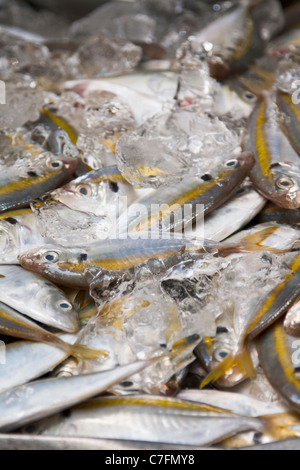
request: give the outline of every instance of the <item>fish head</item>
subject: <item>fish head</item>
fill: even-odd
[[[77,247],[70,249],[68,249],[63,246],[53,244],[38,249],[34,249],[23,253],[17,258],[22,267],[28,270],[41,274],[49,280],[59,285],[70,287],[87,288],[88,286],[83,274],[85,267],[86,269],[88,255],[85,253],[83,248]]]
[[[300,207],[300,168],[292,163],[279,163],[272,166],[272,171],[277,193],[277,198],[279,205],[288,209],[296,209]]]
[[[41,304],[45,306],[45,311],[49,312],[54,319],[58,329],[59,328],[63,331],[69,333],[77,333],[80,327],[78,314],[74,306],[70,300],[64,295],[64,293],[51,283],[48,280],[45,284],[45,289],[40,289],[36,296],[41,298]]]
[[[62,265],[67,266],[73,262],[76,263],[76,257],[72,255],[72,253],[65,248],[61,246],[57,245],[48,245],[38,249],[33,249],[23,253],[18,257],[19,262],[22,267],[31,271],[36,272],[40,274],[46,274],[53,269]]]
[[[235,159],[229,160],[225,163],[225,167],[234,169],[235,167],[235,162],[234,164],[235,160],[239,166],[247,173],[249,173],[253,167],[255,162],[254,158],[254,154],[251,152],[243,152]]]
[[[76,170],[78,165],[78,160],[75,158],[63,156],[59,157],[61,158],[54,157],[54,159],[53,160],[57,162],[58,161],[62,162],[64,169],[67,174],[67,176],[70,176],[75,173]],[[54,168],[53,167],[53,162],[51,165],[54,170],[56,169]]]
[[[296,302],[291,308],[288,312],[284,320],[283,325],[284,329],[288,335],[298,337],[300,336],[300,303]]]

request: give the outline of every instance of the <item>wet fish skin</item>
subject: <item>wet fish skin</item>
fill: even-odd
[[[291,95],[277,88],[276,98],[276,102],[278,106],[281,117],[279,120],[281,127],[283,131],[290,141],[295,150],[300,157],[300,106],[294,103]]]
[[[249,343],[261,334],[281,318],[300,295],[300,256],[298,253],[289,265],[289,272],[285,276],[284,280],[281,282],[268,294],[264,298],[256,309],[254,315],[243,332],[236,351],[228,355],[207,377],[203,382],[201,386],[203,387],[212,380],[214,381],[223,376],[229,370],[236,367],[245,373],[251,378],[255,377],[255,373],[249,351],[248,350]]]
[[[40,327],[36,324],[5,304],[0,301],[0,332],[5,335],[28,340],[47,343],[62,349],[70,355],[83,358],[96,358],[100,356],[106,357],[107,355],[106,351],[94,351],[77,344],[74,346],[64,342],[58,337]]]
[[[1,407],[0,428],[1,432],[9,432],[22,426],[38,419],[42,419],[57,412],[61,411],[105,391],[112,386],[122,381],[144,369],[151,364],[152,361],[141,361],[111,370],[88,375],[54,379],[50,379],[33,382],[27,385],[23,385],[1,393],[0,398]]]
[[[300,337],[300,303],[298,298],[294,305],[290,308],[285,317],[283,323],[283,327],[287,335],[295,337]]]
[[[18,266],[0,266],[0,302],[4,303],[12,308],[29,317],[46,325],[68,333],[76,333],[79,329],[79,325],[78,314],[74,307],[61,290],[54,285],[37,274],[25,270]]]
[[[170,188],[162,188],[141,199],[136,202],[138,206],[142,206],[146,208],[138,218],[133,210],[134,205],[129,208],[128,213],[121,217],[119,222],[120,226],[119,231],[134,232],[144,231],[150,229],[155,230],[174,231],[182,229],[182,223],[186,225],[200,215],[207,215],[228,200],[243,181],[249,173],[254,164],[253,155],[249,152],[245,152],[238,157],[230,159],[222,165],[217,168],[212,170],[212,175],[205,175],[201,178],[187,178],[177,185]],[[187,216],[183,211],[184,205],[189,205],[192,209],[192,213]],[[204,208],[197,211],[197,205],[204,205]],[[162,204],[167,204],[168,207],[162,209]],[[155,204],[157,206],[156,213],[153,209]],[[171,220],[171,214],[174,214],[174,220]]]
[[[43,167],[39,167],[32,171],[28,172],[27,177],[20,178],[18,175],[8,174],[1,183],[0,188],[0,211],[26,206],[30,201],[52,189],[56,188],[70,177],[74,173],[77,166],[77,162],[75,159],[64,157],[56,157],[46,161]]]
[[[273,221],[279,223],[289,224],[292,225],[296,225],[300,224],[300,209],[290,210],[281,208],[272,203],[268,203],[266,207],[262,211],[259,215],[258,220],[261,223],[269,222]]]
[[[294,338],[288,336],[283,327],[282,321],[279,321],[271,328],[261,335],[258,341],[258,350],[260,362],[269,381],[278,393],[291,408],[299,412],[300,408],[300,381],[297,375],[297,365],[293,363],[293,354],[298,351],[293,347]]]
[[[80,406],[70,410],[70,417],[65,419],[59,416],[54,417],[54,421],[50,420],[48,427],[46,422],[35,423],[39,433],[46,435],[65,435],[72,436],[76,435],[87,436],[92,435],[100,438],[106,436],[115,439],[137,440],[147,442],[157,442],[174,444],[197,445],[208,445],[220,441],[224,435],[233,435],[243,429],[248,429],[253,427],[258,430],[263,428],[263,423],[255,418],[243,417],[226,412],[219,408],[197,404],[176,399],[153,396],[136,396],[132,397],[118,397],[102,398],[87,402]]]
[[[283,413],[287,411],[286,407],[277,405],[252,398],[241,393],[231,392],[216,390],[203,390],[192,389],[188,390],[183,390],[176,396],[180,399],[222,408],[234,413],[245,416],[256,417],[267,415]]]
[[[273,111],[269,96],[265,93],[261,98],[250,118],[248,132],[248,140],[244,144],[244,149],[253,151],[255,155],[255,164],[250,174],[250,177],[256,189],[266,198],[270,200],[279,206],[288,209],[296,209],[300,207],[300,175],[297,155],[292,147],[286,152],[286,138],[284,134],[281,135],[279,125],[275,124],[270,117]]]
[[[42,376],[50,371],[68,357],[68,353],[53,345],[42,343],[27,341],[18,341],[5,345],[5,360],[6,364],[0,367],[0,393],[18,386],[29,382]],[[60,335],[60,339],[71,344],[75,343],[77,337],[74,335]]]
[[[126,204],[130,205],[135,200],[136,196],[134,189],[123,177],[116,166],[90,172],[72,181],[66,185],[55,190],[51,194],[51,200],[57,201],[65,205],[74,210],[91,212],[95,215],[103,215],[107,214],[111,215],[115,212],[116,220],[124,209],[120,197],[126,197]]]

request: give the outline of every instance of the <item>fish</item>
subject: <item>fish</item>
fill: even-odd
[[[64,377],[56,379],[46,379],[19,386],[0,394],[0,401],[2,405],[0,423],[0,428],[1,432],[10,432],[38,419],[42,419],[68,408],[76,404],[86,400],[105,391],[110,387],[119,382],[144,369],[151,364],[151,361],[140,361],[126,366],[118,367],[113,370],[88,375],[71,377]]]
[[[63,341],[57,336],[43,329],[36,324],[5,304],[0,301],[0,332],[5,335],[28,340],[47,343],[56,346],[71,355],[78,357],[89,359],[101,356],[104,358],[107,357],[107,351],[94,351],[78,344],[74,345],[71,345]]]
[[[259,433],[272,422],[272,417],[260,418],[254,418],[234,414],[216,407],[174,398],[137,395],[133,397],[126,396],[122,397],[105,397],[91,400],[70,410],[69,417],[58,415],[50,419],[35,424],[35,433],[42,435],[78,436],[85,437],[91,436],[99,438],[121,439],[137,441],[176,444],[191,446],[211,445],[219,442],[225,438],[246,430],[254,429]]]
[[[254,151],[255,157],[255,164],[250,174],[250,178],[255,187],[262,196],[279,206],[288,209],[296,209],[300,207],[300,169],[298,160],[299,158],[285,136],[280,130],[280,127],[276,120],[276,116],[269,96],[265,94],[261,98],[252,115],[249,122],[248,135],[244,142],[244,150]]]
[[[69,353],[54,345],[44,343],[29,341],[17,341],[0,347],[5,348],[5,364],[0,366],[0,393],[26,383],[43,376],[51,371],[68,357]],[[77,339],[77,335],[61,335],[59,339],[71,345],[75,343]]]
[[[297,299],[293,306],[289,309],[284,319],[283,323],[283,327],[287,335],[295,337],[300,337],[300,309],[299,311],[300,305],[300,300],[298,299]]]
[[[246,185],[237,189],[233,197],[218,208],[205,218],[202,224],[197,224],[196,228],[187,226],[185,230],[185,235],[189,237],[194,236],[204,236],[204,238],[214,241],[219,242],[224,240],[247,225],[258,214],[259,214],[266,204],[266,201],[252,186]]]
[[[37,274],[25,270],[19,266],[0,266],[0,302],[4,303],[19,312],[43,324],[68,333],[76,333],[79,329],[79,321],[77,312],[72,304],[60,289]]]
[[[182,230],[182,227],[199,217],[208,214],[228,200],[243,181],[249,173],[254,163],[252,153],[244,153],[238,157],[230,159],[209,174],[205,174],[200,178],[190,177],[186,178],[180,183],[171,187],[159,189],[155,192],[138,200],[135,204],[128,208],[128,212],[119,219],[119,234],[125,231],[132,232],[144,231],[151,229],[157,231],[171,231]]]
[[[288,408],[284,406],[262,401],[245,395],[241,393],[231,392],[216,390],[203,390],[192,389],[188,390],[182,390],[177,396],[177,398],[187,401],[199,403],[220,408],[242,416],[257,417],[267,415],[278,414],[287,412]]]
[[[51,200],[58,201],[73,210],[91,213],[96,216],[116,214],[114,219],[117,219],[122,211],[136,199],[135,189],[128,184],[116,166],[90,172],[72,181],[66,185],[55,190],[51,194]],[[33,204],[33,209],[39,207],[38,201],[37,204]],[[126,207],[122,201],[122,197],[126,199]]]
[[[84,247],[76,247],[68,248],[57,245],[50,245],[22,253],[18,258],[20,265],[26,269],[39,273],[51,281],[62,286],[83,289],[88,288],[93,278],[98,275],[114,280],[122,278],[126,279],[135,277],[140,267],[144,265],[151,269],[151,264],[155,272],[164,271],[169,267],[179,262],[183,257],[195,256],[202,257],[208,253],[223,257],[227,256],[233,253],[246,252],[264,249],[259,243],[274,232],[274,228],[267,228],[252,235],[243,237],[238,243],[216,243],[212,241],[195,238],[185,238],[180,235],[172,234],[162,237],[160,233],[151,234],[156,236],[150,239],[148,233],[140,232],[139,237],[113,239],[94,243]],[[274,252],[283,252],[275,248]]]
[[[271,222],[273,221],[278,223],[294,225],[300,225],[300,210],[298,209],[290,210],[279,207],[272,203],[268,203],[266,207],[260,212],[258,219],[259,223]]]
[[[292,95],[278,88],[276,94],[276,101],[280,115],[279,122],[282,129],[285,134],[296,152],[300,157],[300,136],[299,138],[300,130],[300,103],[297,104]]]
[[[264,332],[258,339],[258,352],[261,365],[268,379],[277,392],[291,408],[299,412],[300,406],[300,382],[298,372],[300,363],[299,360],[299,342],[287,334],[283,326],[282,321],[278,321],[273,327]]]
[[[219,80],[223,80],[233,73],[243,71],[246,65],[252,62],[256,55],[261,55],[266,43],[261,34],[257,13],[253,14],[262,2],[257,2],[243,2],[232,8],[225,14],[215,20],[205,27],[198,33],[190,37],[186,44],[181,48],[179,58],[184,59],[185,48],[189,50],[197,57],[201,57],[206,60],[209,66],[211,76]],[[278,21],[278,29],[282,28],[282,21]]]
[[[241,231],[226,239],[226,245],[231,243],[236,244],[240,243],[245,239],[249,241],[253,240],[253,243],[257,243],[261,250],[265,249],[266,252],[280,253],[291,252],[298,249],[300,231],[296,226],[292,226],[279,222],[273,222],[271,221],[262,223]]]
[[[174,102],[174,98],[176,91],[178,74],[162,74],[156,75],[152,73],[143,73],[117,77],[112,77],[109,81],[104,79],[92,79],[67,81],[55,88],[66,90],[70,90],[76,92],[81,96],[86,97],[88,93],[96,91],[103,91],[111,93],[117,96],[123,102],[128,105],[132,112],[137,125],[141,125],[147,117],[149,118],[160,112],[166,108],[171,108]],[[158,84],[156,89],[153,83],[156,80]]]
[[[0,211],[2,212],[10,209],[27,206],[30,201],[55,188],[64,182],[75,172],[77,164],[76,160],[72,158],[53,156],[50,152],[45,152],[40,148],[30,144],[20,148],[16,147],[8,150],[11,159],[8,163],[7,159],[0,164],[1,171],[0,190]]]
[[[288,58],[291,56],[300,55],[300,31],[298,27],[294,29],[289,31],[285,34],[280,36],[274,40],[272,42],[269,46],[267,50],[268,55],[273,56],[280,59]]]
[[[259,64],[247,64],[248,69],[242,74],[240,74],[226,80],[225,82],[228,87],[235,92],[236,92],[239,97],[252,108],[257,104],[261,96],[262,90],[271,90],[276,78],[276,71],[267,64]]]
[[[255,372],[248,348],[250,343],[284,315],[300,294],[299,280],[300,272],[300,255],[296,254],[288,264],[288,272],[284,277],[283,281],[279,282],[274,289],[273,289],[259,301],[258,306],[254,310],[234,352],[227,355],[223,361],[210,373],[202,383],[202,387],[211,382],[223,376],[226,372],[234,367],[243,372],[251,378],[255,377]]]

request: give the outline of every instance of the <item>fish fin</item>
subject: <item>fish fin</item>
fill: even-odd
[[[224,374],[234,367],[236,366],[247,378],[255,378],[256,374],[249,351],[246,349],[241,350],[243,351],[236,355],[230,354],[212,371],[206,377],[201,384],[201,389],[208,385],[209,383],[214,382],[221,378]]]
[[[290,250],[282,250],[275,248],[270,247],[267,245],[262,245],[261,243],[272,235],[279,229],[278,225],[273,227],[268,227],[257,232],[249,235],[243,238],[240,244],[241,251],[245,250],[246,252],[257,251],[261,250],[264,251],[268,251],[272,253],[278,254],[286,252]]]
[[[266,432],[271,435],[273,439],[277,441],[292,438],[299,437],[299,432],[294,431],[291,429],[294,425],[298,425],[299,421],[299,416],[297,413],[289,412],[288,411],[284,413],[280,413],[272,415],[261,416],[260,418],[264,423]]]
[[[98,350],[89,348],[83,345],[77,344],[70,346],[70,355],[75,357],[79,359],[88,359],[92,360],[93,359],[97,359],[102,356],[104,358],[108,357],[109,353],[107,351],[103,350]]]

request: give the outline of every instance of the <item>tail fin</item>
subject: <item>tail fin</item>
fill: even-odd
[[[91,349],[83,345],[76,344],[69,347],[69,349],[70,355],[75,357],[79,359],[84,359],[84,360],[88,359],[92,360],[93,359],[97,359],[100,357],[106,358],[110,354],[107,352],[108,351]]]
[[[249,351],[246,349],[242,349],[244,350],[236,355],[230,354],[211,372],[206,377],[201,384],[201,389],[209,384],[218,380],[231,369],[236,366],[246,377],[251,378],[255,378],[256,374]]]
[[[300,436],[300,432],[290,429],[294,425],[298,425],[299,428],[299,416],[297,413],[289,412],[272,415],[265,416],[261,417],[261,418],[265,424],[265,432],[271,436],[274,441],[284,440],[286,439],[298,437]]]
[[[290,251],[290,249],[281,250],[277,248],[273,248],[267,245],[262,245],[262,241],[266,240],[278,230],[278,225],[273,227],[268,227],[257,232],[249,235],[242,239],[240,243],[240,251],[250,252],[253,251],[265,250],[277,254],[285,253]]]

